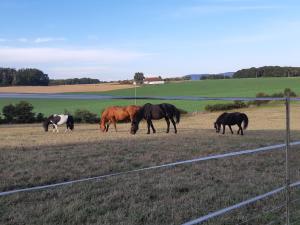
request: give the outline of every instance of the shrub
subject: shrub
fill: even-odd
[[[2,113],[4,117],[4,120],[9,123],[13,122],[15,114],[15,106],[11,104],[4,106],[2,110]]]
[[[15,105],[15,121],[18,123],[31,123],[35,122],[35,113],[32,112],[33,108],[32,104],[29,103],[25,101],[21,101]]]
[[[32,112],[34,108],[31,104],[25,101],[20,101],[19,103],[15,104],[16,105],[11,104],[4,106],[2,110],[2,114],[0,117],[0,123],[27,123],[40,122],[44,121],[45,117],[42,113],[38,113],[35,117],[35,112]]]
[[[249,106],[248,105],[241,101],[234,101],[233,103],[219,104],[210,105],[206,105],[205,110],[208,111],[212,112],[217,111],[223,111],[235,109],[241,108],[245,108]]]
[[[290,97],[296,97],[297,96],[295,92],[294,92],[289,88],[285,88],[284,91],[284,96],[290,95],[288,96]]]
[[[38,113],[36,116],[36,122],[42,122],[46,119],[43,113]]]
[[[29,103],[25,101],[21,101],[15,105],[10,104],[3,107],[2,112],[3,113],[5,122],[10,123],[30,123],[35,122],[35,113],[32,112],[33,108],[33,106]]]
[[[270,102],[270,100],[256,100],[252,102],[249,102],[249,104],[253,104],[254,105],[259,106],[263,104],[268,104],[266,103]],[[256,98],[258,98],[271,97],[265,93],[261,92],[260,92],[256,94]]]
[[[86,123],[95,123],[99,121],[99,119],[96,114],[89,111],[85,109],[77,109],[74,114],[74,119],[75,121],[81,123],[79,122]]]

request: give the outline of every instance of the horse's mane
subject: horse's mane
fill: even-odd
[[[218,122],[224,118],[224,117],[229,113],[225,112],[223,113],[217,118],[216,122]]]

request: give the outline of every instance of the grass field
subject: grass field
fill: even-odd
[[[68,186],[51,190],[17,194],[0,198],[0,224],[111,224],[161,224],[180,224],[210,212],[239,202],[279,187],[285,183],[284,160],[284,151],[273,151],[263,153],[197,163],[168,169],[163,169]],[[166,126],[164,121],[154,121],[158,133],[146,136],[145,124],[141,124],[141,130],[134,136],[129,134],[129,124],[118,124],[119,133],[112,130],[105,134],[100,132],[98,124],[86,125],[76,125],[73,133],[44,133],[41,126],[33,125],[0,125],[0,156],[0,187],[1,191],[57,182],[122,171],[215,154],[255,148],[284,142],[285,127],[284,107],[276,108],[252,108],[245,111],[249,117],[249,128],[244,136],[232,135],[227,131],[226,135],[217,134],[211,127],[218,113],[204,113],[183,117],[178,127],[178,135],[165,133]],[[280,204],[284,203],[284,196],[279,194],[211,221],[209,224],[238,224]],[[243,224],[266,224],[274,220],[276,224],[284,224],[284,207],[271,213],[265,213],[260,217]],[[300,140],[300,106],[294,105],[291,115],[292,140]],[[300,147],[293,147],[291,154],[291,166],[292,182],[299,180]],[[292,204],[292,223],[300,214],[300,206],[299,201]],[[300,195],[296,190],[292,190],[292,199],[298,199]]]
[[[298,94],[300,94],[300,78],[264,78],[262,79],[242,79],[220,80],[211,80],[187,82],[175,83],[171,83],[163,85],[145,86],[137,88],[137,96],[188,96],[229,97],[254,97],[259,92],[263,92],[271,94],[281,92],[287,87],[290,88]],[[134,104],[134,100],[50,100],[40,100],[26,99],[34,105],[36,112],[41,112],[47,115],[54,113],[61,113],[65,111],[65,109],[72,113],[76,109],[87,109],[98,114],[104,108],[111,105],[125,105]],[[215,101],[204,102],[186,101],[167,101],[174,104],[178,107],[191,112],[194,111],[202,111],[206,105],[216,103]],[[126,89],[104,92],[100,93],[102,94],[134,96],[134,89]],[[19,101],[18,99],[0,99],[0,108],[10,103],[15,103]],[[137,104],[141,105],[147,102],[157,103],[166,101],[158,101],[138,100]],[[85,94],[96,93],[94,92],[90,92]]]
[[[214,80],[193,81],[189,81],[176,83],[169,83],[162,85],[147,85],[137,88],[137,95],[140,96],[198,96],[221,97],[254,97],[258,92],[262,92],[270,94],[281,92],[286,88],[290,88],[298,94],[300,94],[300,77],[296,77],[292,78],[261,78],[257,79],[253,78],[243,79],[236,79]],[[107,94],[117,95],[134,96],[134,89],[123,89],[119,90],[104,92]]]

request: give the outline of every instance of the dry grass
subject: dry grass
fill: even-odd
[[[67,85],[45,86],[18,86],[4,87],[0,87],[0,93],[61,93],[80,92],[102,92],[115,90],[131,88],[135,87],[132,85],[126,85],[114,83],[103,83],[99,84],[89,84]]]
[[[0,224],[179,224],[188,220],[276,188],[284,184],[284,152],[275,151],[266,153],[210,161],[168,169],[163,169],[132,175],[107,179],[97,182],[90,182],[44,191],[18,194],[0,198]],[[276,108],[246,109],[250,119],[249,128],[244,136],[232,135],[227,131],[226,135],[216,134],[211,125],[219,113],[203,113],[192,116],[184,117],[178,127],[179,134],[165,134],[165,121],[153,122],[159,133],[146,135],[145,124],[141,124],[141,130],[134,136],[129,134],[129,124],[118,124],[119,132],[100,133],[98,125],[76,125],[74,133],[43,133],[41,126],[0,126],[1,141],[0,146],[0,187],[1,191],[74,179],[122,171],[186,159],[244,149],[249,149],[284,142],[284,108]],[[284,201],[284,196],[276,195],[266,201],[262,201],[229,214],[220,220],[213,220],[210,224],[236,224]],[[292,106],[292,140],[300,140],[300,107]],[[292,151],[292,181],[300,179],[299,166],[300,152]],[[277,213],[269,214],[245,224],[263,224],[279,218],[283,211]],[[297,211],[297,205],[293,205],[293,216]],[[297,192],[293,192],[294,198],[298,198]]]

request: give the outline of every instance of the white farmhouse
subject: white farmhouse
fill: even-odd
[[[164,84],[165,82],[165,81],[161,79],[163,78],[158,77],[148,77],[144,79],[143,83],[146,84]]]

